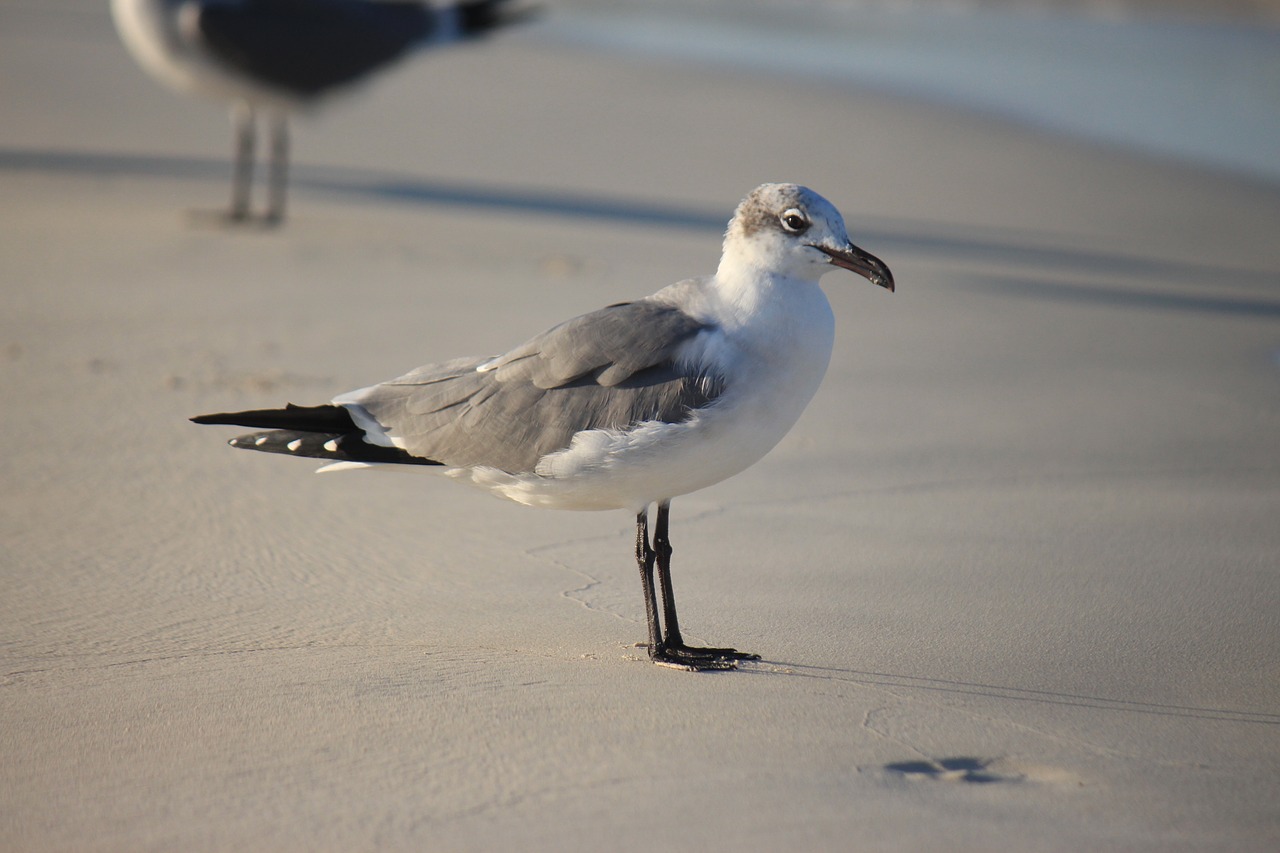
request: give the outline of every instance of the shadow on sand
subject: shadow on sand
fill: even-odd
[[[327,196],[427,208],[469,209],[478,213],[543,216],[637,227],[693,229],[722,234],[730,213],[729,209],[701,210],[632,199],[531,187],[495,186],[430,178],[379,170],[298,165],[291,178],[293,189]],[[850,216],[850,226],[857,240],[883,254],[908,254],[960,263],[1009,265],[1108,276],[1135,276],[1170,281],[1197,282],[1228,280],[1241,284],[1275,284],[1280,276],[1274,273],[1064,246],[1051,235],[1011,229],[978,229],[939,223]],[[59,151],[11,148],[0,150],[0,172],[42,172],[103,178],[172,179],[228,182],[231,166],[221,159],[67,150]],[[1107,296],[1096,289],[1061,287],[999,279],[991,287],[1018,289],[1025,295],[1058,298],[1109,298],[1123,305],[1144,297],[1127,294]],[[1162,307],[1196,307],[1200,310],[1271,315],[1280,311],[1280,303],[1261,302],[1246,304],[1224,300],[1163,297]]]
[[[832,681],[878,688],[888,688],[906,691],[929,691],[1014,701],[1172,717],[1179,717],[1280,727],[1280,713],[1145,702],[1052,691],[1011,687],[963,681],[862,671],[841,668],[762,661],[741,666],[743,672],[764,675],[776,675]]]
[[[992,275],[980,277],[965,275],[961,280],[969,288],[999,296],[1007,295],[1036,298],[1063,303],[1092,304],[1106,307],[1174,311],[1237,317],[1280,319],[1280,301],[1214,295],[1210,293],[1164,292],[1041,279]],[[1280,285],[1280,274],[1271,278],[1273,284]]]

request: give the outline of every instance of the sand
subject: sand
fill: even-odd
[[[222,110],[163,92],[122,51],[101,4],[77,1],[0,9],[0,374],[3,378],[0,847],[7,850],[1274,850],[1280,842],[1280,187],[835,84],[570,47],[540,27],[477,48],[409,62],[358,97],[298,123],[292,216],[285,229],[226,231],[201,214],[225,204],[229,139]],[[673,504],[674,578],[688,635],[764,655],[735,673],[693,674],[650,666],[626,514],[532,511],[426,475],[313,474],[308,463],[229,450],[226,431],[185,422],[203,411],[319,401],[431,360],[500,351],[558,320],[714,268],[722,224],[741,195],[766,179],[806,182],[841,207],[858,242],[890,263],[900,287],[892,296],[852,276],[827,277],[839,335],[826,384],[788,439],[750,472]]]

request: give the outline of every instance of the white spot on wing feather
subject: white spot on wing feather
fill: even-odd
[[[416,466],[382,465],[377,465],[370,463],[350,461],[341,461],[324,465],[317,469],[316,473],[323,473],[347,470],[369,469],[376,468],[395,468],[414,467]]]

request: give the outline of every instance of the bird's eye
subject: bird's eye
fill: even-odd
[[[798,234],[804,232],[809,227],[810,223],[807,217],[800,210],[792,208],[785,211],[780,217],[780,222],[784,230],[794,234]]]

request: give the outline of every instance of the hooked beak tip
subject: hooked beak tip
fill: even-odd
[[[877,257],[850,243],[847,249],[838,250],[815,244],[810,245],[827,255],[831,264],[851,271],[866,278],[870,282],[886,289],[892,293],[896,290],[893,276],[887,265]]]

